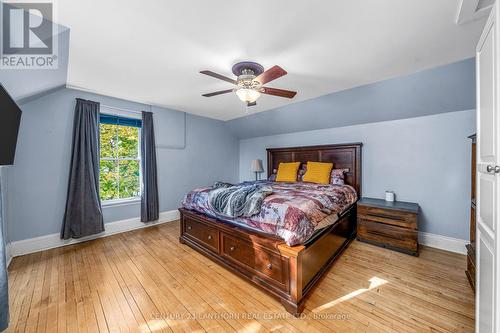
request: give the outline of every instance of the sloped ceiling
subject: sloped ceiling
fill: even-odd
[[[243,139],[247,138],[319,129],[330,128],[431,115],[442,113],[475,109],[476,104],[475,87],[475,58],[469,59],[403,76],[330,94],[313,99],[285,106],[266,112],[257,113],[231,120],[226,123],[235,136]]]
[[[69,29],[63,26],[58,26],[56,31],[58,31],[57,37],[58,39],[58,65],[57,69],[0,69],[0,81],[5,87],[11,96],[20,104],[27,102],[66,86],[67,81],[69,46],[70,33]]]
[[[306,100],[334,92],[415,72],[424,69],[472,57],[485,19],[457,25],[456,21],[460,0],[415,0],[411,1],[391,0],[368,1],[364,0],[335,1],[261,0],[245,1],[207,0],[179,1],[147,0],[59,1],[59,22],[71,29],[68,85],[103,94],[170,108],[217,119],[228,120]],[[286,69],[290,74],[275,81],[270,86],[299,91],[296,98],[291,100],[268,96],[260,97],[257,107],[247,109],[233,93],[205,99],[201,94],[228,88],[229,84],[200,74],[200,70],[208,69],[230,76],[231,65],[242,60],[256,61],[268,68],[276,64]]]

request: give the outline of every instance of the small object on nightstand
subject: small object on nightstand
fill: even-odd
[[[416,256],[418,256],[418,219],[419,205],[415,203],[395,201],[390,202],[383,199],[363,198],[357,202],[357,239],[368,243]]]
[[[395,200],[395,193],[392,191],[386,191],[385,194],[385,201],[392,202],[396,201]]]

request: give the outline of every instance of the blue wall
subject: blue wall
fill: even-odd
[[[387,80],[327,95],[306,101],[288,105],[274,110],[259,113],[229,121],[228,125],[233,133],[240,138],[246,138],[311,130],[316,129],[340,127],[350,125],[408,118],[464,110],[475,109],[475,61],[474,58],[418,72],[410,75]],[[275,98],[268,96],[264,96],[260,98]]]
[[[470,143],[467,136],[475,132],[475,62],[473,58],[458,62],[426,70],[409,75],[355,88],[272,110],[229,121],[228,125],[234,134],[241,138],[240,145],[240,180],[254,179],[250,169],[251,160],[258,158],[266,161],[265,148],[273,147],[358,142],[363,142],[363,196],[383,197],[385,190],[394,190],[399,200],[414,201],[422,206],[421,231],[463,239],[468,239],[468,210],[470,198]]]
[[[240,141],[240,180],[251,180],[255,176],[250,170],[251,160],[258,158],[266,160],[266,148],[339,143],[362,142],[362,196],[383,198],[385,190],[394,190],[398,200],[416,202],[421,205],[420,231],[462,239],[468,239],[468,227],[470,203],[470,169],[471,143],[467,136],[475,132],[475,111],[471,110],[415,118],[293,133],[247,139]]]
[[[72,140],[72,125],[75,101],[76,97],[98,101],[105,105],[140,111],[154,111],[155,129],[157,140],[157,156],[159,175],[160,212],[178,208],[183,195],[194,187],[210,185],[217,180],[238,181],[238,141],[227,129],[224,122],[182,113],[177,111],[149,106],[117,99],[69,89],[63,89],[25,104],[21,105],[23,113],[15,162],[15,166],[4,169],[6,181],[6,206],[9,240],[15,241],[59,232],[64,211]],[[140,216],[140,204],[133,204],[122,206],[104,208],[105,223]]]
[[[73,111],[76,97],[94,100],[106,105],[135,110],[151,110],[155,115],[160,191],[161,211],[176,209],[184,194],[195,187],[209,185],[216,180],[234,181],[253,179],[249,162],[257,157],[265,161],[265,148],[271,147],[352,142],[363,141],[363,196],[381,197],[385,190],[395,190],[399,199],[418,202],[422,208],[421,231],[467,239],[470,174],[469,168],[470,144],[466,137],[475,131],[475,80],[474,59],[462,61],[413,74],[336,93],[269,111],[226,122],[191,115],[180,112],[64,88],[47,95],[33,99],[22,105],[23,113],[15,167],[4,168],[5,206],[9,240],[14,241],[59,232],[64,209],[69,164]],[[105,221],[110,222],[139,216],[139,203],[124,206],[104,208]]]

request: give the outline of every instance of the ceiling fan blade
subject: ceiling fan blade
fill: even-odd
[[[223,80],[236,85],[237,84],[236,80],[230,78],[214,72],[206,70],[202,71],[199,72],[201,73],[218,79]]]
[[[251,102],[247,102],[247,106],[249,107],[258,105],[257,104],[256,102],[249,103]]]
[[[259,82],[262,86],[263,85],[274,80],[287,74],[287,72],[279,66],[276,65],[266,71],[254,79]]]
[[[266,94],[271,95],[288,98],[293,98],[297,93],[297,92],[286,90],[281,89],[264,87],[262,93]]]
[[[222,94],[233,92],[233,89],[226,89],[228,90],[219,91],[211,93],[203,94],[202,96],[206,97],[210,97]]]

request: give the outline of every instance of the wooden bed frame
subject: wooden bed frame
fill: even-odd
[[[290,247],[280,238],[231,224],[184,208],[180,208],[180,242],[189,246],[259,287],[271,295],[279,299],[289,313],[299,315],[303,310],[305,298],[336,259],[356,236],[356,205],[354,204],[343,213],[336,222],[317,233],[303,245]],[[347,144],[267,149],[269,176],[280,162],[305,162],[310,161],[333,162],[335,168],[347,168],[346,183],[354,187],[361,197],[361,143]]]

